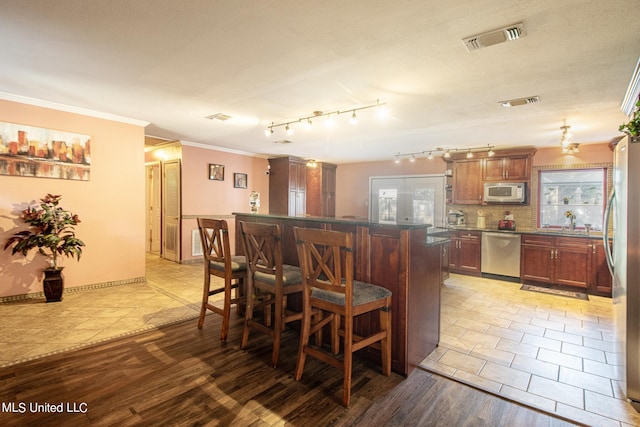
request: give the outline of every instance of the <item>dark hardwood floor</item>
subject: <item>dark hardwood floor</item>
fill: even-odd
[[[311,358],[307,361],[302,381],[293,380],[297,347],[297,334],[289,330],[284,334],[278,369],[270,368],[271,342],[263,334],[252,334],[246,351],[239,350],[241,324],[237,317],[233,315],[228,345],[219,342],[220,317],[208,315],[203,330],[197,330],[197,320],[183,322],[152,331],[0,369],[0,426],[128,426],[132,425],[159,426],[231,425],[246,426],[290,425],[301,426],[567,426],[572,424],[418,369],[406,379],[394,373],[389,377],[382,376],[378,367],[358,359],[354,362],[352,403],[348,409],[341,405],[342,373],[336,369]],[[33,404],[62,405],[63,413],[31,412]]]

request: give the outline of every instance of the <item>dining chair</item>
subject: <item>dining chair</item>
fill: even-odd
[[[278,362],[281,337],[287,323],[302,319],[302,313],[287,309],[287,296],[302,291],[302,276],[299,267],[283,264],[281,230],[279,225],[239,221],[239,225],[244,251],[247,261],[248,274],[247,279],[247,300],[243,333],[240,348],[246,348],[251,328],[273,337],[273,345],[271,365],[275,368]],[[254,318],[254,312],[259,309],[264,310],[262,318],[258,317]]]
[[[343,371],[343,393],[342,402],[344,406],[349,406],[351,394],[352,359],[353,353],[365,347],[378,344],[381,352],[382,373],[387,376],[391,373],[391,313],[392,293],[388,289],[372,284],[354,280],[353,233],[293,227],[303,279],[303,319],[295,375],[296,380],[302,379],[306,356],[311,356],[339,368]],[[372,333],[367,336],[360,336],[354,330],[354,319],[361,314],[379,311],[379,325],[371,325]],[[330,324],[331,336],[331,349],[309,345],[309,337],[326,326]],[[340,336],[343,342],[343,351],[340,357]]]
[[[243,287],[246,281],[247,273],[246,260],[245,256],[231,256],[228,225],[225,220],[218,219],[198,218],[197,222],[204,256],[204,288],[200,316],[198,322],[198,328],[202,329],[207,309],[222,316],[222,322],[220,340],[226,342],[228,334],[230,319],[231,305],[235,304],[239,306],[244,303],[246,299]],[[224,293],[222,309],[209,300],[212,295]],[[225,280],[223,286],[211,286],[211,275]],[[232,297],[232,290],[236,291]]]

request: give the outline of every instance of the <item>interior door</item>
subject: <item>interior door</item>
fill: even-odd
[[[163,225],[162,242],[162,254],[163,258],[179,263],[180,257],[180,164],[178,160],[173,161],[163,162],[162,167],[163,171],[162,200],[162,221]]]
[[[159,163],[146,165],[146,210],[147,208],[146,223],[147,234],[146,251],[159,254],[161,253],[161,215],[162,211],[161,206],[161,191],[160,168]]]

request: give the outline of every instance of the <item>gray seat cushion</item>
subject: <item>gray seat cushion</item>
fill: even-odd
[[[231,265],[232,271],[242,271],[247,269],[246,256],[231,256]],[[209,267],[217,270],[224,271],[225,266],[223,262],[219,262],[211,261]]]
[[[285,286],[299,284],[302,282],[302,273],[299,267],[293,266],[287,264],[283,264],[283,285]],[[275,275],[260,272],[256,272],[254,276],[254,280],[266,284],[275,286],[276,280]]]
[[[392,295],[391,291],[383,287],[360,281],[353,281],[353,306],[357,306],[381,299],[385,298]],[[333,303],[345,306],[345,295],[341,293],[322,290],[323,289],[313,288],[311,296],[314,298],[321,299]]]

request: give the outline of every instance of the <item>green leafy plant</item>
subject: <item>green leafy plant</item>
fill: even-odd
[[[627,123],[620,125],[619,131],[624,132],[632,136],[640,136],[640,117],[638,116],[638,112],[640,109],[640,98],[635,105],[635,108],[632,119]]]
[[[29,229],[16,232],[13,236],[9,238],[4,247],[5,250],[12,248],[12,254],[20,253],[25,256],[33,249],[37,249],[39,253],[49,258],[52,269],[58,269],[57,262],[59,255],[80,259],[85,242],[75,237],[75,226],[81,221],[77,215],[65,210],[59,206],[60,195],[47,194],[41,201],[39,206],[31,206],[21,212],[20,219],[29,225]]]

